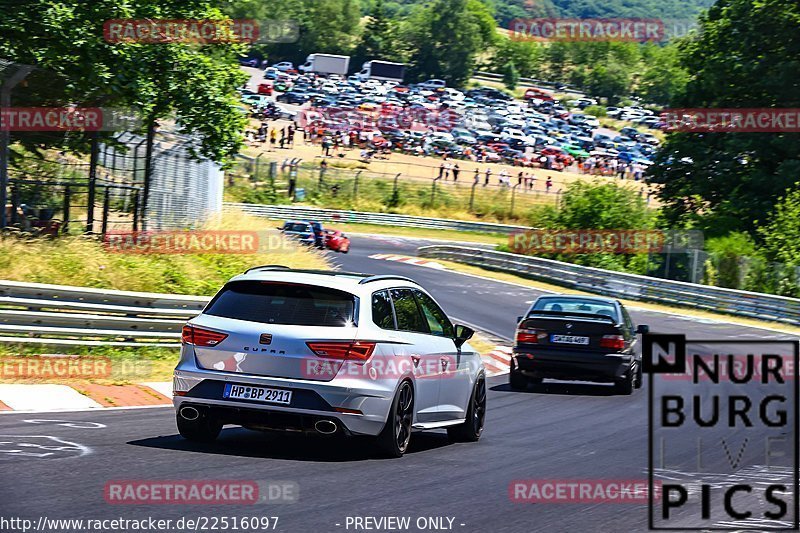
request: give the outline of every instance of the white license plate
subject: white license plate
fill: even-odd
[[[286,390],[261,387],[256,387],[244,385],[238,385],[227,383],[223,393],[223,398],[248,400],[289,405],[291,401],[292,391]]]
[[[551,342],[554,343],[568,344],[583,345],[589,345],[589,337],[584,336],[562,335],[551,335]]]

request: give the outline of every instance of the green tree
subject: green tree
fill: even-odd
[[[477,56],[495,42],[496,26],[488,7],[479,0],[434,0],[429,6],[419,8],[405,24],[406,36],[411,52],[409,74],[412,79],[421,79],[435,77],[444,79],[452,86],[463,86],[472,73]]]
[[[518,84],[520,76],[518,71],[513,61],[509,61],[505,66],[503,74],[503,82],[506,87],[510,90],[515,90]]]
[[[668,220],[672,223],[691,223],[715,236],[736,230],[753,231],[757,220],[764,220],[784,191],[795,183],[800,175],[800,133],[694,133],[678,132],[668,136],[651,171],[653,181],[662,184],[659,194]],[[795,0],[722,0],[713,6],[701,20],[700,33],[680,42],[680,64],[692,74],[685,90],[672,100],[671,108],[800,108],[800,62],[796,59],[800,46],[800,4]]]
[[[778,201],[763,225],[759,226],[757,231],[763,242],[763,251],[770,260],[794,266],[800,266],[800,183],[789,190]]]

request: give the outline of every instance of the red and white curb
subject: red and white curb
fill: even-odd
[[[482,355],[483,362],[487,372],[487,376],[495,376],[509,373],[510,369],[510,364],[512,352],[512,348],[501,346],[496,346],[493,350],[486,354]]]
[[[97,408],[172,405],[172,382],[150,382],[126,385],[100,385],[88,383],[81,383],[73,386],[61,384],[0,384],[0,412],[29,411],[83,410]]]
[[[422,258],[402,255],[390,254],[374,254],[369,256],[370,259],[374,259],[392,261],[400,262],[420,266],[442,270],[446,270],[444,266],[438,262]]]

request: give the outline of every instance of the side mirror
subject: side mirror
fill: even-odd
[[[517,316],[517,321],[518,325],[522,321],[524,317],[522,316]]]
[[[283,226],[279,226],[275,228],[279,230],[279,231],[283,231],[284,227],[283,229]]]
[[[474,330],[466,326],[462,325],[455,325],[455,334],[454,339],[455,345],[459,348],[474,335]]]
[[[639,334],[645,334],[649,333],[649,326],[647,325],[638,325],[636,329],[636,333]]]

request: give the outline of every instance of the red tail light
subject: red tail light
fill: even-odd
[[[516,343],[538,343],[538,339],[543,339],[547,337],[547,332],[543,330],[533,329],[529,329],[519,328],[516,333]]]
[[[187,344],[199,346],[216,346],[226,338],[228,337],[228,334],[221,333],[209,330],[199,328],[189,325],[185,325],[182,330],[182,335],[181,339],[184,344]]]
[[[365,362],[370,358],[376,346],[375,342],[355,342],[343,341],[341,342],[308,342],[307,345],[317,356],[334,359],[351,360]]]
[[[600,346],[604,348],[617,349],[623,349],[625,344],[624,336],[619,335],[604,335],[600,341]]]

